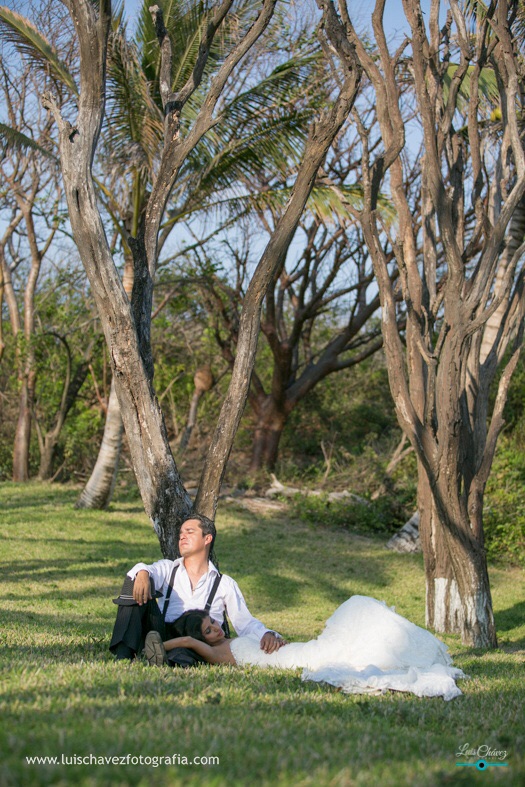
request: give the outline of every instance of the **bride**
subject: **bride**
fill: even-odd
[[[166,664],[166,652],[177,647],[190,647],[207,662],[213,664],[251,665],[279,668],[303,668],[302,679],[328,683],[341,688],[345,693],[380,693],[389,689],[412,692],[418,696],[442,696],[446,701],[462,694],[454,679],[466,677],[461,670],[454,668],[446,646],[430,633],[397,614],[383,602],[367,597],[355,595],[342,604],[327,621],[324,629],[318,638],[307,642],[285,644],[269,655],[261,649],[259,641],[248,636],[227,639],[220,625],[203,610],[191,610],[184,613],[175,623],[176,629],[182,636],[163,642],[158,632],[150,632],[146,637],[145,654],[150,664]]]

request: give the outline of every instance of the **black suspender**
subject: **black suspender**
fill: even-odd
[[[222,574],[218,573],[215,579],[209,595],[205,607],[205,612],[209,612],[215,596],[218,587],[222,578]]]
[[[171,594],[174,586],[175,577],[179,564],[176,564],[173,568],[168,585],[168,587],[165,598],[163,606],[162,615],[163,620],[165,621],[167,611]]]
[[[162,617],[165,622],[166,615],[168,608],[169,602],[174,586],[175,577],[179,564],[176,564],[173,568],[169,581],[168,587],[164,601],[162,612]],[[209,612],[219,585],[222,578],[222,574],[218,573],[215,579],[207,600],[204,611]],[[229,629],[226,617],[226,609],[225,612],[223,627],[227,636],[229,636]]]

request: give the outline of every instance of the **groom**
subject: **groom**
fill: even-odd
[[[238,635],[256,635],[260,640],[260,647],[268,654],[280,648],[284,641],[276,632],[269,630],[249,612],[242,594],[236,582],[229,576],[220,574],[209,558],[216,535],[216,528],[211,520],[199,514],[194,514],[181,525],[179,537],[179,552],[181,557],[175,561],[164,559],[151,564],[138,563],[128,572],[119,598],[113,601],[119,606],[110,646],[117,659],[132,659],[141,648],[148,630],[158,630],[165,639],[177,636],[172,623],[183,613],[190,609],[208,609],[211,617],[222,625],[226,611]],[[203,660],[193,652],[183,648],[177,648],[167,654],[168,662],[171,666],[190,666]],[[164,621],[160,610],[165,611]]]

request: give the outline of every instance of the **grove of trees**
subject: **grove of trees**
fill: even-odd
[[[291,415],[327,384],[345,385],[381,352],[397,420],[416,456],[420,532],[426,572],[427,623],[439,632],[460,632],[464,642],[480,648],[496,645],[483,527],[483,504],[512,376],[518,364],[524,328],[525,158],[523,143],[523,3],[403,0],[404,34],[391,37],[385,19],[389,0],[377,0],[370,16],[357,17],[347,0],[306,0],[291,8],[278,0],[166,1],[160,6],[144,2],[134,27],[126,18],[125,5],[103,0],[47,0],[28,4],[26,17],[9,7],[0,7],[3,89],[0,272],[0,371],[5,401],[17,402],[11,468],[14,480],[26,481],[30,474],[32,426],[36,430],[41,478],[53,478],[60,440],[72,410],[97,411],[98,435],[105,411],[106,425],[99,462],[78,504],[107,505],[116,476],[124,431],[138,489],[165,556],[176,554],[178,526],[193,508],[214,518],[228,461],[246,405],[253,431],[247,474],[274,468]],[[194,379],[196,387],[183,447],[195,422],[198,403],[216,392],[215,424],[205,448],[196,498],[193,502],[173,453],[177,379]]]

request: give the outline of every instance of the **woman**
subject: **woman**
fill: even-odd
[[[412,692],[420,696],[443,696],[446,701],[461,694],[454,679],[465,677],[461,670],[454,668],[446,646],[430,633],[400,616],[382,602],[363,596],[353,596],[337,609],[327,622],[324,630],[318,638],[309,642],[286,644],[270,655],[262,651],[258,641],[249,637],[241,637],[231,640],[226,638],[220,626],[202,610],[189,610],[176,621],[175,625],[181,636],[163,643],[156,632],[150,632],[146,641],[146,655],[150,663],[159,664],[165,662],[165,653],[175,647],[190,647],[211,664],[253,665],[280,668],[303,668],[302,679],[327,682],[349,693],[376,693],[389,689]]]

